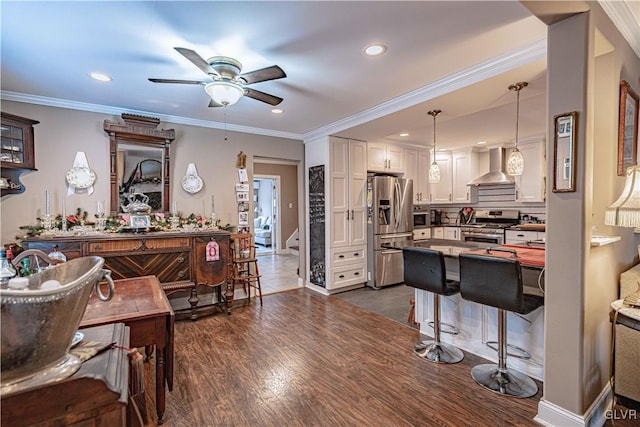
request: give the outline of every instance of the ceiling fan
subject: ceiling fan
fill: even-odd
[[[286,77],[285,73],[280,67],[276,65],[241,74],[242,64],[233,58],[222,56],[214,56],[205,61],[200,55],[191,49],[175,47],[177,51],[210,77],[212,81],[165,79],[149,78],[150,82],[159,83],[190,84],[203,85],[205,90],[211,99],[208,107],[218,107],[232,105],[244,96],[258,100],[274,106],[280,104],[283,100],[282,98],[253,89],[245,86],[255,83],[278,79]]]

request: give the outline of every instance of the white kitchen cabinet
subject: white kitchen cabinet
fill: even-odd
[[[478,157],[476,152],[469,150],[468,151],[454,152],[452,155],[452,199],[453,203],[457,203],[478,202],[471,199],[471,187],[466,185],[479,175]]]
[[[372,172],[391,173],[404,173],[403,156],[403,148],[395,144],[378,142],[369,142],[367,145],[367,170]]]
[[[311,209],[315,209],[316,224],[323,224],[324,235],[318,236],[318,226],[314,235],[311,231],[311,223],[307,225],[306,279],[308,286],[325,293],[331,293],[364,285],[366,281],[367,259],[366,218],[366,142],[326,136],[305,143],[305,159],[307,166],[307,176],[311,167],[324,166],[324,174],[320,175],[324,182],[324,193],[320,199],[317,194]]]
[[[440,181],[437,183],[433,183],[429,184],[430,194],[429,200],[431,204],[447,204],[452,203],[452,190],[453,180],[452,157],[451,153],[437,152],[436,155],[436,162],[438,163],[440,170]],[[429,164],[430,167],[431,162]]]
[[[414,149],[408,148],[404,150],[404,158],[403,162],[404,168],[404,177],[413,181],[413,204],[424,204],[429,203],[429,194],[428,171],[430,163],[428,151],[423,149]]]
[[[524,170],[522,175],[514,177],[516,185],[516,201],[521,202],[544,202],[545,198],[546,185],[545,169],[546,165],[545,154],[545,145],[543,141],[528,143],[521,143],[518,147],[524,158]]]
[[[429,228],[421,228],[419,229],[414,229],[413,232],[413,237],[414,241],[427,240],[431,238],[431,229]]]
[[[443,238],[449,240],[460,240],[461,238],[461,234],[460,227],[443,227],[444,229],[443,234]]]
[[[331,213],[330,230],[330,247],[334,248],[355,246],[362,245],[366,246],[366,189],[367,171],[365,166],[366,152],[366,142],[330,137],[330,204],[329,208]]]
[[[511,230],[509,229],[505,231],[505,244],[525,244],[530,241],[545,239],[545,232],[536,231],[520,230]]]
[[[437,239],[444,239],[444,227],[432,227],[431,230],[431,234],[432,238]]]

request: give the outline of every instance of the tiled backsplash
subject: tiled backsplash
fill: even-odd
[[[451,205],[431,205],[431,209],[437,209],[442,210],[443,224],[451,224],[453,225],[457,223],[459,211],[464,207],[471,207],[475,210],[480,209],[516,209],[520,211],[521,222],[524,215],[537,218],[538,221],[546,222],[545,205],[544,203],[537,203],[517,204],[513,202],[494,202],[490,203],[486,203]]]

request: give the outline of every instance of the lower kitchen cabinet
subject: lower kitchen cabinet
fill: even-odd
[[[536,231],[514,230],[505,230],[505,244],[525,244],[528,242],[536,240],[540,240],[545,238],[545,232]]]
[[[460,227],[443,227],[444,229],[444,239],[451,240],[461,240],[461,231]]]

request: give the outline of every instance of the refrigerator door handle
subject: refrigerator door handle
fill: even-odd
[[[382,250],[384,251],[380,251],[380,254],[384,255],[389,254],[402,253],[402,250]]]
[[[399,181],[398,183],[397,179],[394,183],[394,219],[395,231],[399,230],[400,222],[400,214],[401,210],[400,201],[401,196],[400,192],[401,192]]]
[[[383,240],[384,239],[394,239],[406,237],[411,237],[414,235],[411,233],[403,233],[401,234],[396,234],[385,236],[383,235],[379,236],[379,239]]]

